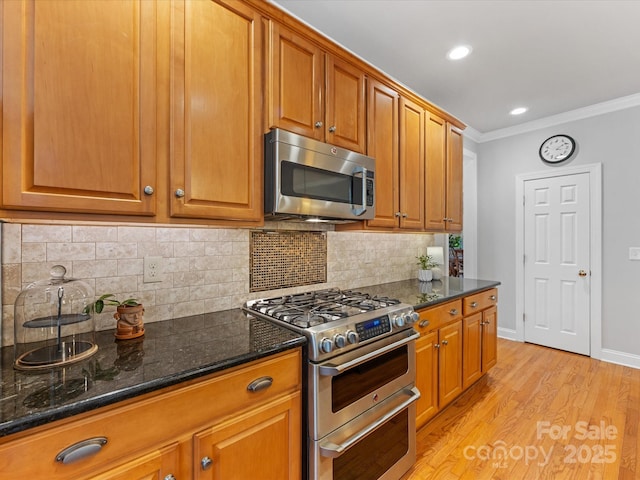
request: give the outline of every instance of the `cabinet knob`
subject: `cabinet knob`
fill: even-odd
[[[169,474],[165,476],[163,480],[176,480],[176,478],[173,474]]]
[[[492,301],[496,301],[497,299],[496,295],[492,295],[488,298]]]
[[[212,465],[213,461],[210,457],[206,456],[200,460],[202,470],[206,470],[207,469]]]
[[[440,349],[438,348],[440,348],[440,344],[436,344],[438,343],[434,344],[434,348]]]
[[[177,198],[181,198],[185,196],[185,192],[184,190],[179,188],[175,191],[175,195]]]
[[[458,314],[458,310],[454,308],[449,311],[450,315],[454,316]]]
[[[447,344],[448,346],[448,340],[444,340],[443,339],[442,344],[446,346]]]
[[[318,120],[315,124],[316,129],[317,128],[321,128],[323,126],[323,122],[319,121]]]
[[[154,193],[154,189],[152,186],[148,185],[144,187],[144,190],[143,190],[146,195],[151,195]]]
[[[401,215],[401,212],[395,212],[394,216],[397,217],[401,217],[402,213]]]
[[[330,126],[328,130],[329,130],[330,133],[334,133],[336,131],[336,127],[337,126],[333,125],[331,126]]]
[[[407,218],[408,216],[408,214],[406,213],[402,213],[402,218]]]
[[[470,305],[472,308],[476,308],[478,304],[476,303],[478,302],[471,302]]]

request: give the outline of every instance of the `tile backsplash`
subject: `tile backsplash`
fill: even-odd
[[[249,277],[250,261],[250,229],[184,227],[98,225],[54,225],[7,223],[2,225],[2,345],[13,345],[13,312],[15,299],[22,289],[32,282],[49,278],[51,266],[59,264],[66,266],[67,276],[85,280],[97,295],[105,293],[138,298],[145,306],[145,323],[240,307],[248,299],[329,287],[351,288],[415,278],[417,273],[415,256],[426,251],[426,247],[434,242],[431,234],[372,233],[327,231],[327,283],[250,293]],[[143,283],[143,264],[146,256],[162,257],[160,272],[161,283]],[[111,309],[98,316],[96,323],[99,330],[116,328]]]

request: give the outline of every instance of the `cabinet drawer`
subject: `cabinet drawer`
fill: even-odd
[[[433,330],[452,321],[460,319],[462,315],[462,301],[459,300],[452,301],[419,311],[420,318],[415,329],[422,333]],[[424,325],[425,321],[428,321],[428,325]]]
[[[186,386],[152,393],[114,407],[107,407],[80,415],[74,419],[65,420],[30,435],[21,435],[16,440],[2,439],[5,443],[0,445],[0,472],[10,472],[13,478],[81,479],[90,478],[101,472],[163,446],[181,436],[271,400],[282,394],[299,390],[301,385],[301,363],[300,348],[196,381]],[[82,441],[103,436],[108,441],[98,451],[76,462],[67,464],[56,461],[56,456],[68,447]],[[249,392],[248,385],[266,376],[273,379],[269,387]]]
[[[493,288],[473,295],[468,296],[463,299],[463,312],[465,316],[472,314],[475,312],[480,311],[497,304],[498,298],[497,289]]]

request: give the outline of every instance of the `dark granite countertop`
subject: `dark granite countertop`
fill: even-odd
[[[18,371],[13,368],[13,346],[0,349],[0,437],[21,431],[157,390],[258,359],[305,344],[305,337],[262,320],[248,317],[239,309],[145,324],[146,336],[136,339],[116,342],[112,331],[95,332],[99,349],[91,358],[68,366],[36,373]],[[445,277],[441,280],[429,282],[409,280],[353,289],[372,294],[395,298],[420,309],[497,286],[501,282]]]
[[[413,305],[416,310],[424,308],[465,296],[500,285],[499,281],[494,281],[453,277],[443,277],[442,279],[428,282],[421,282],[416,279],[401,281],[354,289],[371,294],[396,298],[405,303]]]
[[[268,356],[278,352],[304,345],[306,341],[305,337],[262,320],[248,317],[239,309],[145,324],[145,335],[135,340],[114,341],[114,330],[96,332],[97,353],[86,360],[60,368],[35,373],[18,371],[13,368],[13,346],[1,348],[0,361],[0,437],[107,405]]]

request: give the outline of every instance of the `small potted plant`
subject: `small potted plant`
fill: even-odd
[[[418,273],[418,279],[421,281],[431,281],[433,277],[432,267],[433,268],[437,266],[430,255],[422,254],[424,255],[417,256],[419,268]]]
[[[96,301],[85,308],[85,313],[89,313],[94,310],[97,313],[101,313],[106,305],[116,306],[116,312],[113,317],[117,320],[117,329],[115,335],[117,339],[133,339],[141,336],[145,333],[143,321],[144,307],[134,298],[130,298],[120,301],[116,299],[114,294],[103,294]]]

